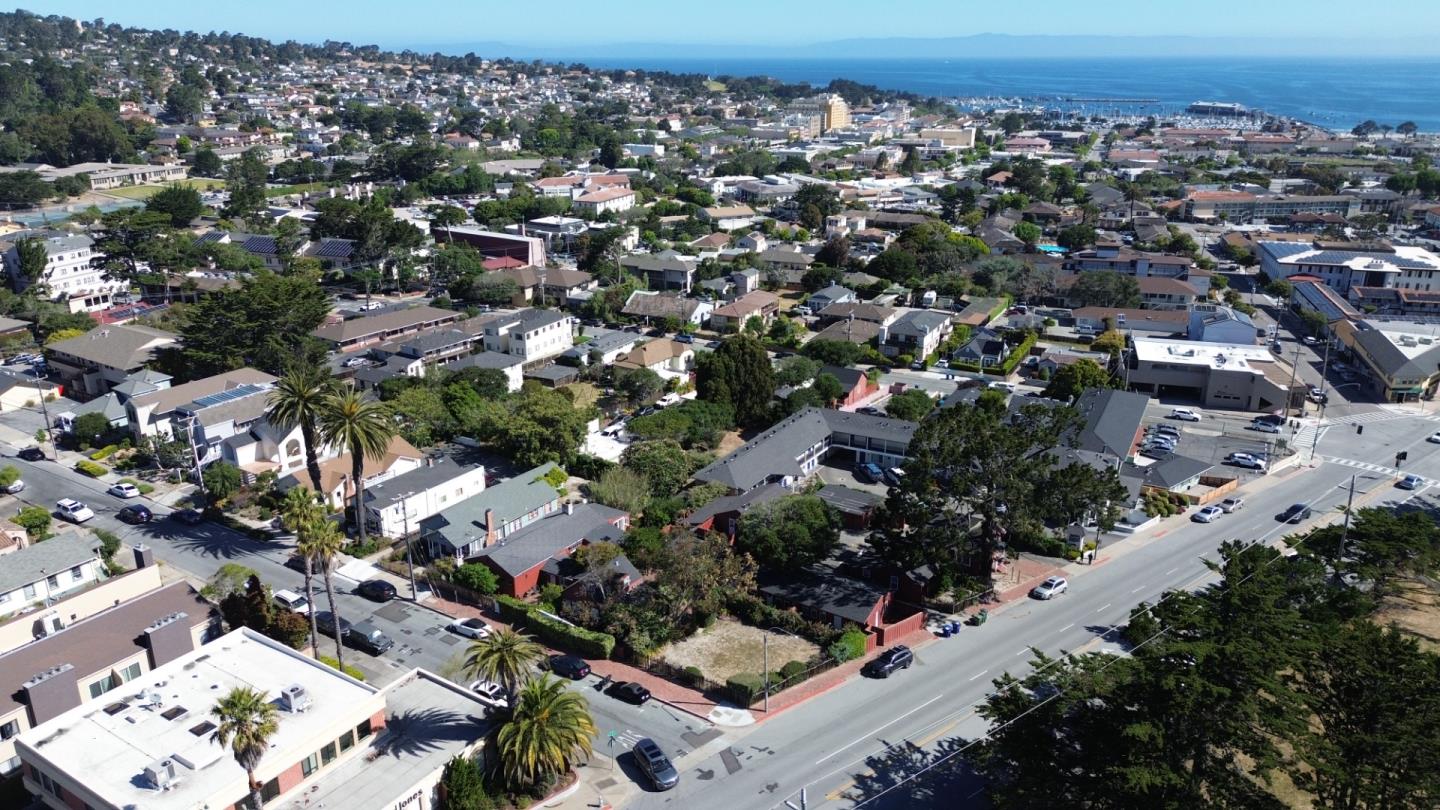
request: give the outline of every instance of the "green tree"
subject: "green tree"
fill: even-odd
[[[469,645],[463,669],[467,677],[491,681],[501,686],[508,695],[514,696],[523,684],[531,680],[535,673],[535,668],[546,655],[545,649],[528,636],[509,628],[494,628],[486,637],[475,640]]]
[[[184,309],[178,331],[182,339],[179,347],[161,351],[160,365],[182,379],[197,379],[248,366],[279,375],[298,362],[315,362],[319,359],[311,332],[323,323],[332,306],[327,294],[313,279],[297,275],[281,276],[267,271],[242,279],[239,287],[215,291]]]
[[[304,565],[304,591],[307,603],[312,607],[308,612],[309,641],[312,652],[318,651],[318,630],[315,618],[314,571],[315,560],[313,543],[309,542],[313,525],[319,521],[326,519],[324,509],[314,494],[320,490],[309,491],[302,486],[295,486],[286,492],[280,511],[283,526],[297,538],[297,552],[302,558]]]
[[[262,151],[258,147],[247,151],[239,158],[232,161],[226,168],[226,187],[229,194],[228,204],[225,209],[225,216],[241,219],[255,216],[263,210],[266,202],[266,185],[268,178],[268,170]]]
[[[649,480],[643,475],[629,468],[618,466],[606,470],[597,479],[588,485],[589,496],[596,502],[623,511],[633,516],[637,516],[643,513],[651,498]]]
[[[1043,393],[1048,398],[1074,404],[1085,390],[1093,388],[1107,388],[1111,386],[1111,378],[1109,372],[1093,359],[1083,358],[1057,369]]]
[[[780,361],[775,372],[775,381],[777,386],[792,387],[803,385],[813,380],[820,371],[821,363],[804,355],[794,355]]]
[[[822,372],[815,377],[811,387],[827,407],[831,407],[843,397],[845,392],[843,387],[835,375],[827,372]]]
[[[935,401],[925,390],[914,388],[901,392],[890,397],[886,404],[886,413],[894,418],[917,422],[922,420],[935,408]]]
[[[1024,243],[1027,250],[1033,250],[1044,233],[1039,226],[1031,222],[1023,221],[1016,224],[1012,231],[1014,236],[1019,239]]]
[[[1057,235],[1057,244],[1061,247],[1071,251],[1081,250],[1093,244],[1097,237],[1094,226],[1079,224],[1064,228]]]
[[[1113,271],[1085,271],[1078,274],[1068,296],[1079,307],[1091,306],[1125,308],[1137,307],[1142,303],[1138,283],[1134,277]]]
[[[442,774],[441,783],[445,798],[444,803],[445,810],[494,810],[496,804],[486,788],[483,769],[472,759],[462,756],[456,756],[447,763]]]
[[[72,433],[79,442],[86,445],[93,445],[97,444],[114,430],[109,418],[101,412],[90,412],[77,417],[72,424]]]
[[[195,151],[192,164],[193,173],[202,177],[218,177],[224,169],[223,162],[212,148],[208,146],[202,146]]]
[[[204,208],[200,192],[192,187],[176,184],[172,184],[149,198],[145,205],[146,211],[166,215],[170,220],[170,224],[176,228],[185,228],[203,212]]]
[[[794,495],[756,505],[742,515],[738,530],[737,547],[755,558],[758,563],[768,570],[794,571],[827,558],[838,543],[841,524],[834,510],[816,495]]]
[[[31,505],[24,507],[10,520],[26,530],[28,536],[34,540],[42,539],[47,536],[53,518],[50,510],[40,506]]]
[[[497,741],[500,766],[507,779],[516,786],[530,786],[566,771],[577,757],[592,753],[591,740],[598,733],[585,698],[578,693],[570,691],[564,682],[546,675],[525,684],[516,697],[509,722],[500,728]]]
[[[664,389],[664,380],[654,371],[648,368],[641,368],[624,371],[616,370],[616,390],[622,395],[627,403],[633,406],[652,402]]]
[[[774,371],[764,346],[754,337],[747,335],[735,335],[722,340],[720,347],[713,352],[701,354],[697,364],[697,391],[700,398],[710,402],[729,405],[740,424],[757,425],[766,420],[775,388]]]
[[[337,392],[336,380],[325,367],[315,364],[292,364],[280,378],[268,396],[266,418],[278,429],[285,433],[299,426],[304,446],[307,470],[314,493],[322,493],[321,472],[318,461],[318,420],[330,397]]]
[[[268,695],[258,690],[242,686],[231,690],[218,700],[210,712],[217,724],[211,739],[223,747],[229,747],[235,760],[245,771],[250,792],[249,801],[254,808],[262,807],[261,785],[254,776],[272,739],[279,729],[278,710]]]
[[[497,576],[489,566],[482,563],[465,563],[456,568],[450,579],[457,584],[481,595],[487,595],[495,593],[499,587],[499,581]]]
[[[343,669],[343,646],[340,629],[340,615],[337,610],[332,574],[336,557],[340,554],[346,539],[335,522],[326,518],[305,524],[297,535],[297,552],[306,559],[308,568],[318,565],[326,590],[328,606],[335,621],[334,634],[337,668]],[[318,648],[313,648],[313,653],[318,656]]]
[[[678,492],[689,481],[690,477],[703,464],[703,459],[686,451],[674,440],[665,439],[632,443],[622,454],[621,463],[623,467],[641,475],[649,482],[652,494],[659,497],[668,497]]]
[[[672,625],[690,626],[695,619],[719,615],[727,600],[734,595],[750,593],[754,589],[756,569],[753,558],[733,552],[726,537],[711,532],[702,538],[686,532],[672,532],[664,546],[654,556],[654,586],[661,599],[666,621]]]
[[[36,238],[20,239],[16,245],[19,275],[30,284],[42,284],[45,277],[45,271],[49,261],[48,254],[43,240]]]
[[[326,444],[344,448],[351,456],[351,485],[354,489],[353,502],[353,517],[361,544],[365,544],[367,533],[364,503],[364,467],[366,461],[378,461],[383,457],[396,431],[390,411],[384,404],[366,399],[361,393],[352,389],[329,395],[318,415],[318,426],[321,437]]]
[[[231,463],[221,460],[212,463],[205,467],[202,473],[202,478],[208,496],[216,501],[224,501],[240,490],[242,483],[242,475],[240,469]]]

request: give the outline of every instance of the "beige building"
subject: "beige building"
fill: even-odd
[[[813,97],[797,99],[789,104],[788,111],[795,114],[810,116],[818,116],[820,120],[820,129],[821,133],[836,129],[842,129],[850,126],[851,118],[848,104],[840,95],[821,95]]]

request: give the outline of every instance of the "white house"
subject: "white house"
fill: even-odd
[[[522,358],[525,363],[536,362],[557,356],[572,347],[576,320],[572,316],[549,310],[525,309],[505,317],[496,319],[484,326],[483,342],[488,351],[499,352]]]
[[[20,231],[6,236],[0,245],[6,270],[16,291],[23,291],[33,283],[42,283],[51,299],[67,301],[71,312],[86,312],[104,309],[111,305],[113,295],[128,288],[128,283],[118,278],[109,279],[100,265],[91,237],[50,231]],[[38,239],[46,249],[47,261],[40,278],[35,281],[22,277],[19,257],[20,243],[27,239]]]
[[[485,490],[486,481],[485,470],[483,466],[461,467],[448,458],[442,458],[365,488],[367,520],[372,528],[385,537],[402,538],[419,531],[421,521]]]
[[[603,187],[597,188],[578,189],[572,199],[572,208],[578,212],[586,213],[596,216],[608,212],[624,212],[634,207],[636,199],[635,193],[631,189],[624,187]]]
[[[105,569],[99,553],[99,541],[89,531],[67,531],[42,543],[35,543],[6,555],[4,565],[0,567],[0,616],[8,616],[24,611],[32,606],[47,603],[106,578]]]

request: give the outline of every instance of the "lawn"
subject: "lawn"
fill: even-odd
[[[105,190],[98,193],[121,198],[140,200],[147,199],[165,188],[169,184],[163,185],[150,185],[128,186]],[[202,191],[224,188],[224,181],[210,178],[189,178],[177,182],[177,184],[196,188]]]
[[[661,651],[660,656],[666,663],[679,668],[695,666],[711,681],[722,684],[730,677],[743,673],[758,675],[764,671],[764,643],[765,631],[733,621],[718,621],[709,628],[701,630],[686,640],[669,645]],[[769,633],[769,663],[771,671],[776,671],[791,660],[807,662],[821,654],[817,644],[793,636]]]
[[[266,190],[266,196],[270,198],[292,194],[307,193],[322,191],[328,187],[325,183],[310,183],[268,188]]]

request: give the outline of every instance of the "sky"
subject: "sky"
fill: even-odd
[[[111,0],[27,0],[24,7],[38,14],[60,14],[88,21],[97,18],[134,27],[237,32],[279,40],[318,42],[328,39],[393,48],[444,48],[476,42],[583,46],[588,43],[677,43],[778,45],[867,37],[945,37],[987,33],[1026,35],[1076,34],[1126,36],[1162,34],[1201,37],[1250,36],[1296,38],[1348,36],[1381,42],[1393,36],[1440,38],[1440,3],[1435,0],[1383,0],[1383,14],[1353,0],[1262,0],[1239,7],[1168,0],[1035,0],[1022,4],[977,0],[733,0],[717,4],[679,0],[368,0],[249,0],[237,3],[201,3],[190,0],[143,0],[121,4]]]

